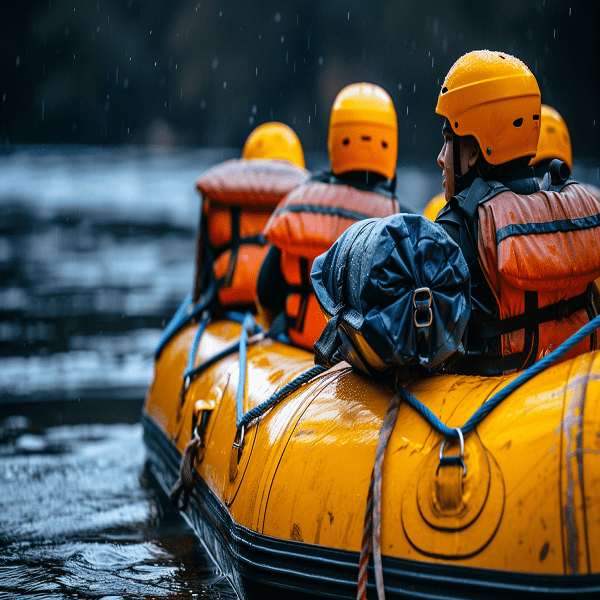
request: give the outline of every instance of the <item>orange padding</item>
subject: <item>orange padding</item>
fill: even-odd
[[[205,201],[203,211],[207,221],[208,236],[210,244],[214,249],[218,249],[232,241],[231,224],[231,211],[230,207],[216,204],[211,201]],[[240,228],[240,237],[243,238],[256,235],[262,232],[272,213],[272,210],[254,211],[242,210],[240,214],[239,224]]]
[[[316,207],[339,207],[350,213],[361,214],[362,218],[371,217],[384,217],[397,213],[399,209],[397,200],[388,198],[376,192],[362,191],[350,186],[317,182],[310,182],[301,186],[288,195],[272,216],[263,233],[271,243],[283,250],[288,249],[295,254],[303,257],[314,258],[327,251],[343,232],[359,219],[330,214],[321,214],[309,211],[293,212],[293,206],[308,205]]]
[[[241,304],[254,304],[257,298],[256,291],[256,282],[258,271],[269,246],[260,246],[245,244],[238,249],[237,259],[233,273],[233,277],[230,285],[220,288],[218,292],[219,301],[222,305]],[[228,250],[221,254],[214,264],[214,273],[217,280],[225,276],[232,251]]]
[[[483,265],[493,290],[499,290],[499,278],[517,289],[545,292],[570,290],[567,297],[578,294],[577,290],[584,290],[588,283],[600,275],[600,226],[574,231],[510,236],[497,243],[496,233],[509,225],[545,223],[590,217],[600,214],[600,200],[593,197],[581,185],[573,184],[565,187],[562,192],[541,191],[528,196],[520,196],[511,192],[504,192],[479,206],[479,250]]]
[[[293,345],[302,347],[312,352],[314,344],[321,334],[327,322],[313,292],[309,297],[302,331],[299,331],[293,327],[288,328],[288,334]],[[292,294],[288,296],[286,303],[286,314],[294,318],[298,316],[301,298],[300,294]]]
[[[252,160],[238,159],[232,159],[211,168],[202,175],[196,183],[196,187],[205,198],[209,198],[222,204],[238,206],[242,208],[267,209],[273,210],[284,196],[309,177],[309,172],[287,161],[270,159],[256,159]]]

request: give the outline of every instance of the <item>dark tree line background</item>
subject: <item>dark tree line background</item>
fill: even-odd
[[[600,156],[600,48],[598,32],[600,4],[597,0],[507,0],[499,3],[474,0],[381,1],[339,0],[262,0],[254,3],[229,0],[29,0],[1,3],[1,130],[3,148],[29,143],[63,143],[103,145],[140,144],[216,147],[241,147],[248,133],[261,122],[279,119],[295,128],[306,150],[325,154],[329,113],[335,95],[346,84],[362,80],[377,83],[391,94],[399,116],[399,161],[434,161],[441,144],[441,119],[433,113],[440,85],[451,64],[467,50],[487,48],[509,52],[524,60],[537,77],[544,101],[559,110],[569,125],[576,160],[596,161]]]

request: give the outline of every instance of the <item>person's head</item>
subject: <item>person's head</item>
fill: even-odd
[[[329,156],[333,173],[337,175],[355,171],[366,171],[380,174],[388,179],[393,179],[395,175],[398,147],[398,129],[396,112],[392,101],[387,92],[377,85],[366,83],[356,83],[348,86],[341,90],[334,101],[330,117],[328,141]]]
[[[302,146],[299,139],[294,131],[288,126],[282,123],[276,122],[269,122],[259,126],[251,132],[244,145],[242,152],[242,158],[247,159],[275,159],[286,160],[295,164],[302,168],[306,166]]]
[[[570,173],[572,170],[572,150],[570,136],[566,123],[560,114],[553,108],[547,105],[542,104],[541,109],[541,126],[540,135],[537,148],[537,153],[530,163],[536,171],[536,175],[542,177],[548,171],[549,163],[554,159],[559,159],[567,164]]]
[[[443,132],[445,141],[437,161],[444,170],[446,198],[448,198],[469,186],[477,176],[484,175],[490,168],[526,166],[536,152],[540,128],[541,96],[536,79],[524,63],[509,54],[485,50],[471,52],[458,59],[447,74],[438,97],[436,112],[445,118]]]

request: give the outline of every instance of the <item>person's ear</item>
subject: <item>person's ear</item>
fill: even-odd
[[[480,149],[477,141],[473,138],[469,149],[468,156],[468,163],[469,169],[474,166],[478,158],[480,153]]]

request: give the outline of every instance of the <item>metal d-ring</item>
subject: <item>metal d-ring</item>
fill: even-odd
[[[245,432],[245,425],[241,425],[241,427],[239,428],[233,443],[233,448],[236,448],[238,451],[238,463],[240,459],[243,447]]]
[[[461,429],[457,427],[458,428],[454,428],[458,435],[460,446],[460,455],[444,456],[443,453],[447,438],[445,437],[440,447],[439,458],[440,462],[436,471],[436,476],[441,466],[463,466],[463,476],[466,476],[467,472],[466,465],[464,459],[464,438]]]

